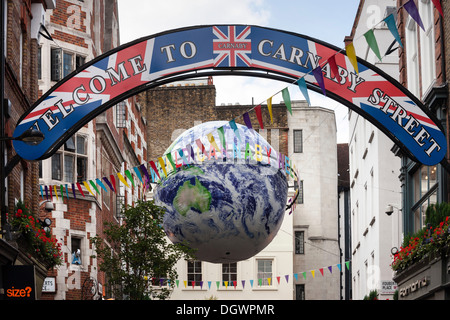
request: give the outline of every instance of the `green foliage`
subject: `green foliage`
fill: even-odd
[[[41,224],[37,218],[20,199],[15,207],[15,213],[12,217],[8,217],[8,221],[11,225],[13,232],[17,232],[24,241],[26,248],[21,248],[28,251],[28,253],[45,262],[48,268],[56,267],[62,264],[62,256],[61,245],[56,238],[52,238],[50,232],[45,232],[43,229]]]
[[[378,300],[378,294],[377,290],[372,290],[370,291],[368,297],[367,295],[362,299],[365,300]]]
[[[168,298],[177,278],[175,267],[176,262],[182,258],[191,259],[194,253],[186,246],[182,244],[172,244],[167,238],[162,226],[165,209],[155,205],[153,201],[139,201],[132,207],[127,207],[122,210],[123,224],[119,225],[115,223],[105,223],[104,238],[98,235],[92,239],[93,245],[99,259],[100,270],[105,272],[108,286],[114,293],[116,299],[144,300],[149,299],[164,299]]]

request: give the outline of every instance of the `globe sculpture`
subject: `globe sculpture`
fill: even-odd
[[[276,153],[262,136],[253,130],[238,124],[236,133],[226,122],[216,121],[202,124],[189,129],[178,137],[165,153],[171,153],[179,167],[171,173],[155,188],[154,195],[155,203],[166,208],[162,225],[169,239],[174,243],[185,242],[193,249],[198,260],[216,263],[224,263],[245,260],[257,254],[269,244],[277,233],[282,223],[285,211],[288,189],[287,179],[282,170],[278,168]],[[189,154],[189,147],[185,146],[194,146],[195,163],[183,158],[191,164],[181,166],[182,158],[178,150],[184,150],[184,154]],[[221,152],[212,147],[222,145],[217,129],[221,127],[226,147]],[[204,147],[204,154],[195,142],[199,138]],[[214,138],[213,144],[207,136],[210,132]]]

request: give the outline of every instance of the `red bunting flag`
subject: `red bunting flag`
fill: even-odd
[[[340,77],[341,78],[339,74],[338,67],[336,61],[335,55],[332,55],[332,56],[328,58],[328,62],[331,70],[335,78],[339,81],[340,81]]]
[[[440,0],[432,0],[433,3],[436,8],[439,12],[442,17],[444,16],[443,13],[443,11],[441,5]]]
[[[258,121],[262,130],[263,128],[264,130],[262,115],[261,109],[261,105],[259,105],[255,107],[255,111]]]

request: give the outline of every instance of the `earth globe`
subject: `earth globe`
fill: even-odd
[[[265,248],[274,238],[281,226],[285,211],[288,193],[288,184],[283,169],[279,169],[276,153],[265,139],[254,130],[238,124],[233,129],[226,121],[214,121],[201,124],[187,130],[178,137],[164,154],[170,153],[179,165],[154,189],[154,199],[156,204],[167,209],[163,219],[163,227],[169,239],[174,243],[184,242],[195,251],[196,259],[213,263],[225,263],[241,261],[251,258]],[[190,160],[182,155],[194,155]],[[180,165],[187,161],[190,165]]]

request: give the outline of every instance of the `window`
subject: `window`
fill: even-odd
[[[296,300],[305,300],[305,285],[303,284],[296,284],[295,288],[296,290]]]
[[[71,250],[72,258],[71,263],[73,264],[80,265],[82,264],[81,255],[81,238],[73,237],[71,237]]]
[[[293,133],[294,152],[295,153],[302,153],[303,151],[302,134],[302,130],[294,130]]]
[[[191,285],[193,281],[195,282],[195,286],[199,286],[201,281],[202,281],[202,266],[201,261],[189,261],[187,262],[188,270],[187,274],[188,284]]]
[[[424,95],[429,87],[433,84],[436,76],[435,46],[434,27],[434,6],[430,0],[418,0],[418,7],[425,31],[419,28],[420,44],[421,72],[422,95]]]
[[[236,262],[234,263],[226,263],[222,264],[222,277],[223,285],[225,285],[224,282],[227,281],[229,285],[233,283],[233,281],[237,281],[237,264]]]
[[[303,185],[303,180],[300,181],[294,180],[294,189],[297,190],[298,190],[298,196],[296,200],[296,203],[299,204],[303,204],[304,202]]]
[[[263,286],[269,286],[269,279],[272,279],[272,267],[273,261],[268,259],[259,259],[261,260],[257,260],[257,278],[259,282]],[[271,286],[273,282],[271,280],[270,284]]]
[[[125,101],[123,101],[116,104],[116,127],[121,128],[125,128],[126,126],[127,115],[126,114],[127,110]]]
[[[412,207],[413,216],[414,222],[414,226],[415,232],[424,226],[425,216],[426,210],[428,206],[437,202],[437,189],[438,185],[437,180],[437,166],[421,166],[413,175],[413,186],[414,194],[413,199],[414,203]]]
[[[63,50],[59,48],[51,48],[51,81],[58,81],[60,80],[85,63],[85,58],[72,52]]]
[[[416,23],[410,16],[406,24],[405,33],[405,42],[407,70],[408,70],[407,85],[410,92],[419,97],[419,74],[418,53],[417,32],[417,28]]]
[[[87,138],[82,135],[76,135],[69,138],[64,145],[61,152],[55,153],[52,157],[52,179],[57,180],[61,180],[69,182],[80,182],[86,180],[87,166]]]
[[[295,231],[295,254],[304,254],[304,231]]]

